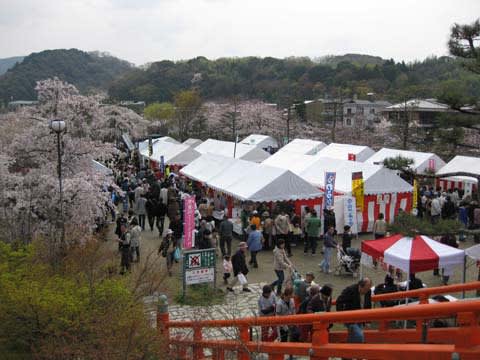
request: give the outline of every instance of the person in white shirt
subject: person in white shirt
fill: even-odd
[[[432,224],[436,224],[439,220],[441,215],[442,207],[438,194],[435,194],[433,199],[431,203],[431,220]]]

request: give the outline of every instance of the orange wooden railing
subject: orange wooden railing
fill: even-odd
[[[183,359],[205,359],[204,349],[211,349],[212,359],[225,359],[225,351],[235,351],[239,360],[249,359],[251,353],[267,353],[270,359],[283,359],[284,355],[308,356],[312,359],[325,359],[329,357],[340,357],[374,359],[450,359],[453,353],[458,353],[461,359],[480,359],[480,300],[475,299],[455,302],[377,309],[275,317],[252,317],[239,319],[192,321],[168,321],[168,314],[159,313],[157,317],[157,325],[169,344],[172,358]],[[307,343],[296,343],[264,342],[251,340],[251,327],[279,325],[312,325],[312,341]],[[351,344],[343,343],[347,337],[345,332],[329,332],[328,328],[331,323],[380,323],[377,330],[365,330],[365,344]],[[402,296],[417,297],[454,291],[473,290],[480,287],[480,282],[417,290],[395,294]],[[207,328],[233,328],[238,329],[238,336],[232,339],[222,340],[209,340],[203,338],[202,329]],[[428,342],[424,333],[430,319],[455,317],[457,325],[450,328],[428,329]],[[412,329],[389,329],[388,323],[397,320],[413,320],[422,325]],[[189,338],[169,335],[172,328],[192,329],[193,337]],[[374,297],[374,301],[389,300],[386,294]]]

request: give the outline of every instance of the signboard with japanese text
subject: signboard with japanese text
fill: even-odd
[[[210,249],[199,249],[184,251],[183,258],[183,288],[185,293],[186,289],[186,285],[205,283],[212,282],[215,284],[216,276],[216,257],[215,248]]]
[[[436,165],[435,159],[429,159],[428,164],[428,169],[434,171],[435,171]]]
[[[183,248],[188,250],[194,246],[195,219],[195,209],[196,205],[195,200],[195,196],[186,196],[183,201],[184,201],[183,207],[184,211],[184,221],[183,225],[184,229]]]
[[[325,175],[325,205],[324,205],[327,209],[334,206],[334,195],[335,183],[336,173],[334,172],[326,172]]]
[[[348,156],[348,160],[351,161],[356,161],[356,155],[352,153],[349,153]]]
[[[356,202],[354,196],[345,196],[344,199],[344,225],[349,225],[353,234],[357,234],[358,231],[357,228]]]
[[[418,193],[419,189],[418,186],[418,182],[415,178],[413,184],[413,204],[412,208],[415,209],[418,207]]]
[[[363,211],[364,207],[364,188],[363,173],[361,172],[353,172],[352,175],[352,196],[354,196],[356,200],[356,206],[358,211]]]
[[[163,175],[165,172],[165,164],[164,157],[165,156],[161,155],[160,160],[160,171]]]

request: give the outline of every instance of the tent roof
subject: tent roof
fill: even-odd
[[[92,166],[93,170],[100,173],[104,175],[113,175],[113,171],[112,170],[101,163],[97,161],[92,159]]]
[[[202,140],[193,138],[190,138],[186,140],[181,144],[186,145],[191,147],[195,147],[201,144],[202,142]]]
[[[270,146],[273,148],[278,148],[278,144],[276,140],[273,137],[265,135],[257,134],[252,134],[247,137],[241,141],[242,144],[253,145],[262,148],[266,148]]]
[[[181,144],[176,144],[171,142],[163,141],[158,141],[153,144],[153,153],[151,157],[148,156],[148,148],[140,151],[141,155],[142,155],[155,161],[160,162],[162,155],[164,158],[164,163],[171,165],[184,165],[188,164],[200,156],[200,154],[189,146]]]
[[[152,145],[160,141],[163,142],[167,142],[176,144],[180,144],[180,142],[179,142],[173,138],[166,136],[163,137],[155,138],[152,139]],[[148,149],[148,145],[149,139],[146,139],[146,140],[139,142],[139,151],[141,152],[146,149]]]
[[[270,156],[270,154],[260,148],[256,146],[239,143],[236,144],[236,150],[235,147],[235,143],[233,142],[224,141],[209,139],[204,142],[194,149],[201,154],[210,153],[227,157],[232,158],[235,150],[235,158],[240,159],[247,160],[255,162],[260,162],[264,160]]]
[[[279,151],[287,151],[307,155],[315,155],[318,151],[326,146],[326,144],[320,141],[313,140],[307,139],[295,139],[290,142],[281,148]]]
[[[280,201],[317,198],[323,194],[313,186],[290,171],[242,160],[229,158],[211,154],[202,155],[202,156],[181,170],[182,174],[195,180],[204,182],[207,186],[217,190],[228,194],[237,199],[259,202]]]
[[[456,156],[438,171],[436,175],[439,175],[457,172],[468,172],[480,176],[480,158],[475,157],[461,156]],[[477,182],[477,179],[473,177],[463,176],[457,176],[451,177],[462,181],[466,181]]]
[[[387,158],[389,158],[401,156],[401,157],[413,159],[414,163],[413,162],[412,168],[418,173],[422,173],[429,168],[429,160],[432,159],[434,160],[435,170],[439,169],[445,165],[445,162],[441,158],[436,155],[432,153],[421,152],[386,148],[382,148],[365,161],[365,163],[382,165],[384,160]]]
[[[285,151],[278,151],[262,162],[265,165],[277,167],[283,169],[289,170],[298,175],[307,168],[318,160],[318,158],[312,155],[305,155],[293,152]]]
[[[333,158],[343,160],[348,160],[349,154],[354,154],[356,157],[356,161],[362,162],[366,160],[376,152],[367,146],[363,146],[346,144],[335,143],[331,143],[319,151],[317,155],[319,156]]]
[[[352,173],[361,171],[363,176],[364,184],[364,194],[371,194],[412,192],[412,186],[398,176],[392,171],[377,165],[374,165],[352,161],[327,158],[315,156],[316,161],[303,171],[299,175],[313,185],[324,188],[325,172],[336,172],[335,191],[346,193],[352,192]]]
[[[383,257],[385,263],[397,267],[406,272],[412,273],[429,270],[437,268],[447,268],[464,263],[464,259],[465,251],[441,243],[426,236],[420,235],[413,237],[406,237],[400,234],[376,240],[362,241],[362,252],[363,252],[375,258]]]
[[[465,254],[471,258],[475,260],[480,260],[480,244],[476,244],[478,245],[475,245],[466,249],[465,250]]]

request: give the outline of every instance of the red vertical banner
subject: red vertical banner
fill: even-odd
[[[430,170],[435,171],[436,166],[435,159],[429,159],[428,164],[429,171]]]
[[[351,161],[356,161],[356,155],[352,153],[348,153],[348,160]]]
[[[193,243],[195,227],[195,206],[196,208],[195,200],[195,196],[188,196],[184,198],[184,230],[183,249],[189,249],[193,247]]]

